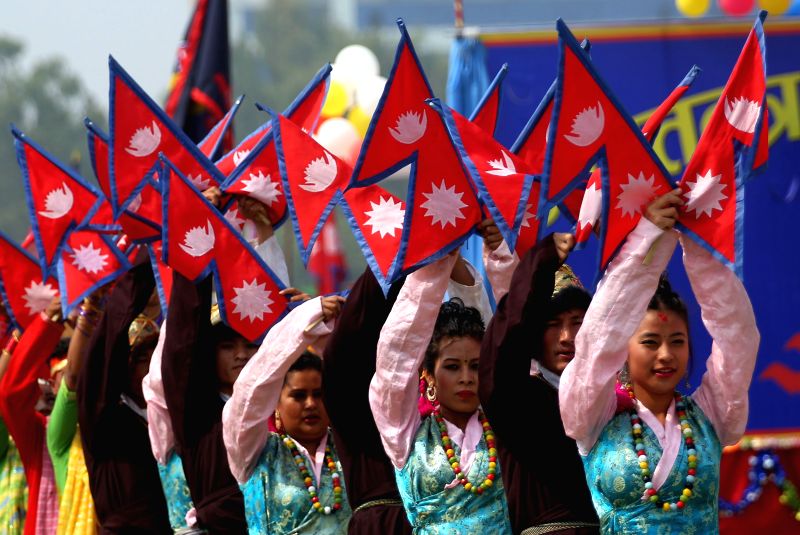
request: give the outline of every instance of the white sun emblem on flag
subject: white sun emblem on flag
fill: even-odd
[[[521,224],[519,228],[531,228],[530,220],[535,218],[535,214],[532,210],[533,204],[528,202],[525,207],[525,211],[523,215]]]
[[[29,310],[29,314],[33,315],[45,310],[57,294],[57,290],[47,283],[31,281],[30,286],[24,289],[23,299],[25,302],[25,307]]]
[[[580,209],[578,220],[580,226],[585,227],[588,225],[595,225],[600,216],[602,208],[602,191],[598,184],[592,183],[586,188]]]
[[[270,206],[277,201],[279,196],[283,193],[277,188],[277,183],[272,181],[269,174],[265,176],[260,170],[257,174],[249,173],[249,179],[242,180],[243,190],[251,194],[250,196],[260,201],[266,205]]]
[[[378,203],[370,201],[372,210],[363,212],[369,218],[365,224],[371,226],[371,234],[380,233],[380,237],[384,238],[387,234],[395,238],[395,231],[403,227],[405,212],[400,201],[395,202],[393,198],[380,196]]]
[[[187,177],[190,182],[200,191],[204,191],[209,188],[210,182],[210,178],[204,179],[199,172],[195,177],[190,173]]]
[[[432,182],[432,189],[430,193],[422,193],[427,200],[420,206],[426,210],[424,215],[432,218],[431,225],[435,226],[438,222],[443,230],[448,225],[456,226],[456,220],[465,218],[460,209],[467,207],[461,200],[464,194],[455,191],[455,186],[447,187],[444,179],[438,187]]]
[[[225,219],[235,228],[236,228],[240,233],[245,223],[245,219],[239,217],[238,209],[234,208],[230,208],[224,215]]]
[[[637,214],[641,212],[643,206],[653,199],[658,188],[654,186],[655,182],[654,174],[647,178],[641,171],[637,178],[628,173],[628,184],[621,184],[622,191],[618,196],[615,208],[619,209],[623,212],[623,216],[629,216],[633,217]]]
[[[242,320],[246,318],[252,323],[255,319],[262,320],[265,313],[272,313],[270,306],[274,302],[270,297],[272,292],[266,289],[266,283],[259,283],[255,277],[252,282],[242,281],[242,286],[233,288],[236,296],[230,300],[235,306],[233,312],[239,315]]]
[[[698,220],[702,213],[710,217],[715,209],[722,211],[721,202],[729,197],[722,192],[728,185],[720,183],[721,175],[712,175],[710,168],[705,175],[696,174],[696,182],[686,182],[691,191],[684,193],[687,199],[686,208],[686,212],[694,210]]]
[[[73,259],[73,265],[82,271],[92,274],[100,272],[107,266],[109,254],[101,254],[102,250],[95,247],[93,242],[90,242],[86,245],[82,245],[76,248],[70,254]]]

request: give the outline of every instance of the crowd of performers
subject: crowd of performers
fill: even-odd
[[[591,296],[565,263],[575,241],[570,234],[551,234],[521,258],[511,253],[490,219],[481,224],[485,265],[498,306],[493,314],[480,276],[455,252],[397,281],[386,295],[368,268],[346,295],[311,297],[291,288],[283,255],[257,201],[245,199],[239,204],[256,224],[255,248],[288,288],[284,293],[298,305],[270,330],[261,344],[252,344],[222,323],[212,296],[212,276],[197,285],[175,273],[166,320],[162,321],[151,265],[145,252],[125,276],[85,300],[75,318],[62,318],[57,300],[5,348],[0,365],[0,411],[7,432],[1,433],[0,518],[2,533],[83,533],[467,534],[716,533],[721,448],[740,439],[748,416],[747,393],[760,340],[749,299],[735,274],[673,228],[682,201],[676,190],[653,200]],[[689,397],[677,392],[693,364],[686,307],[662,274],[678,242],[704,324],[714,341],[701,384]],[[205,194],[218,203],[218,189]]]

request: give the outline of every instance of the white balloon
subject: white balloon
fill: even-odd
[[[387,79],[381,76],[377,75],[361,80],[355,91],[355,103],[368,115],[372,115],[375,111],[385,86]]]
[[[340,66],[343,70],[360,72],[362,77],[373,75],[378,75],[380,71],[379,61],[375,54],[368,48],[362,45],[355,44],[347,46],[340,51],[335,58],[334,63]]]
[[[346,119],[339,117],[334,117],[326,120],[320,125],[314,137],[317,142],[333,154],[352,165],[361,143],[361,138],[355,127]]]

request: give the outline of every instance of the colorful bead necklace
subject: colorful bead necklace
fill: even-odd
[[[340,475],[335,471],[336,465],[331,450],[330,445],[326,445],[325,452],[325,462],[331,474],[334,496],[334,502],[333,506],[323,506],[319,501],[316,487],[309,471],[306,465],[306,459],[298,450],[294,441],[285,434],[281,434],[280,436],[284,444],[290,451],[308,491],[314,509],[318,512],[325,515],[330,515],[341,509],[342,505],[342,491],[340,479]]]
[[[650,501],[658,508],[664,511],[676,511],[684,508],[686,503],[693,494],[693,486],[696,479],[696,472],[698,455],[696,451],[691,427],[687,417],[685,400],[680,393],[675,392],[676,413],[678,417],[686,448],[688,463],[688,469],[684,487],[680,497],[676,502],[668,502],[662,501],[652,483],[648,459],[644,447],[642,422],[636,411],[635,397],[632,386],[626,383],[625,387],[629,396],[634,402],[633,407],[630,411],[634,449],[637,455],[642,478],[645,484],[645,490],[641,501]]]
[[[494,434],[489,423],[484,416],[482,411],[478,411],[478,417],[483,429],[483,435],[487,445],[489,455],[488,472],[486,477],[483,482],[477,485],[473,485],[461,471],[459,461],[459,457],[456,455],[452,446],[452,442],[448,434],[446,424],[437,407],[432,413],[439,427],[442,439],[442,443],[449,462],[456,477],[465,490],[477,495],[482,495],[485,489],[492,486],[495,478],[497,457],[497,453]]]

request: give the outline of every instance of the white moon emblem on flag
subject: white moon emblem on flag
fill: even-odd
[[[45,199],[45,210],[37,212],[42,216],[51,219],[59,219],[68,213],[72,208],[74,201],[73,194],[65,182],[62,182],[62,187],[53,189],[49,192]]]
[[[309,192],[321,192],[328,188],[335,179],[337,175],[337,165],[335,160],[327,151],[323,151],[323,156],[314,159],[305,167],[304,176],[305,183],[298,186],[302,189]]]
[[[497,176],[509,176],[517,173],[514,162],[506,152],[501,150],[501,157],[496,160],[488,160],[487,164],[492,168],[485,173]]]
[[[754,133],[761,110],[761,104],[743,97],[742,97],[731,99],[726,98],[724,102],[724,112],[726,119],[730,125],[739,130],[746,133]]]
[[[215,240],[215,235],[213,227],[209,219],[205,229],[200,226],[191,228],[186,232],[184,242],[179,245],[182,250],[192,257],[199,257],[204,255],[214,248]]]
[[[152,120],[152,127],[144,126],[136,130],[130,139],[129,146],[125,148],[126,152],[136,157],[140,158],[148,156],[154,152],[160,144],[161,138],[161,132],[156,122]]]
[[[596,141],[602,133],[604,126],[604,112],[601,104],[598,100],[596,107],[588,107],[584,109],[576,115],[572,122],[570,134],[564,134],[564,137],[573,144],[580,147],[585,147],[590,145]]]
[[[389,131],[392,137],[398,142],[409,145],[414,143],[424,136],[426,131],[427,123],[427,117],[424,109],[420,112],[407,111],[398,117],[394,128],[389,127]]]

